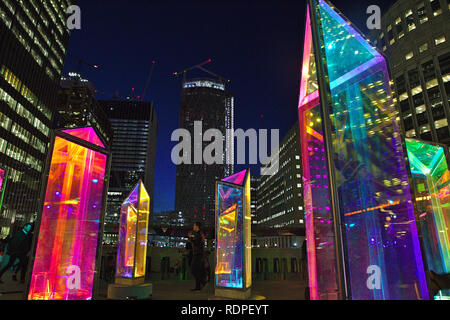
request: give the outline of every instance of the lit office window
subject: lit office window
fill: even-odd
[[[425,133],[430,132],[430,126],[431,125],[427,124],[420,127],[420,134],[421,134]]]
[[[437,129],[442,128],[448,126],[448,122],[446,118],[443,119],[439,120],[438,120],[434,122],[435,128]]]
[[[408,53],[405,57],[406,61],[407,60],[411,59],[414,55],[412,51]]]
[[[416,135],[415,130],[416,129],[412,129],[407,131],[406,132],[406,137],[411,138],[409,137],[414,137]]]
[[[417,10],[418,17],[421,24],[427,22],[428,20],[424,3],[423,2],[418,5]]]
[[[421,53],[427,50],[428,48],[428,43],[425,43],[419,47],[419,52]]]
[[[414,20],[413,14],[412,10],[408,10],[405,15],[405,17],[406,23],[408,27],[408,31],[411,31],[415,29],[416,27]]]
[[[435,40],[435,44],[438,45],[446,41],[446,40],[445,36],[442,36],[436,39]]]
[[[438,80],[436,79],[435,79],[428,81],[426,84],[426,88],[428,89],[438,86]]]
[[[425,112],[425,105],[421,105],[423,106],[416,107],[416,114],[420,114],[424,112]]]
[[[398,36],[399,39],[403,37],[404,36],[404,32],[400,17],[398,17],[395,22],[396,26],[396,29]]]
[[[413,96],[417,94],[422,92],[423,91],[421,86],[419,85],[411,89],[411,91]]]
[[[439,0],[431,0],[430,4],[431,6],[432,12],[433,10],[433,15],[436,16],[442,13],[442,9],[440,5]]]

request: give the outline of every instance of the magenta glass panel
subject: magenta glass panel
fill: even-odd
[[[244,180],[246,176],[247,170],[244,170],[240,172],[228,177],[221,180],[221,181],[230,183],[242,186],[244,182]]]
[[[126,278],[134,278],[135,262],[135,250],[137,238],[137,228],[139,212],[139,184],[137,184],[135,188],[123,203],[121,209],[120,224],[118,254],[117,259],[116,276]]]
[[[216,287],[235,288],[244,289],[244,274],[245,270],[244,263],[244,243],[243,232],[244,210],[243,206],[244,196],[242,188],[219,184],[217,184],[217,193],[216,197],[217,201],[216,216],[216,269],[215,273],[216,283]]]
[[[1,210],[4,196],[6,184],[6,170],[0,168],[0,212],[1,214]]]
[[[6,172],[5,170],[0,168],[0,191],[2,190],[3,186],[4,176],[5,178],[5,172]]]
[[[105,147],[101,140],[98,136],[95,131],[92,127],[86,127],[84,128],[78,128],[74,129],[62,130],[62,132],[69,134],[83,140],[91,143],[100,147],[105,148]]]
[[[330,186],[328,175],[328,165],[326,153],[322,115],[319,98],[314,53],[312,45],[312,35],[308,7],[305,35],[299,107],[300,138],[302,154],[306,232],[308,269],[310,293],[311,300],[327,300],[339,298],[336,264],[336,256],[335,239],[333,215],[331,209]]]

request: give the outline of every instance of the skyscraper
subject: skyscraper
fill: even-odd
[[[450,30],[447,25],[450,18],[450,0],[423,0],[419,1],[397,0],[381,19],[381,30],[374,31],[371,35],[372,41],[386,56],[391,71],[395,94],[400,110],[400,117],[403,124],[404,135],[410,138],[414,137],[430,141],[444,143],[450,146],[449,118],[450,114],[449,102],[450,96]]]
[[[280,144],[279,150],[272,154],[271,157],[278,156],[280,165],[278,172],[272,175],[262,175],[258,184],[257,191],[257,205],[255,213],[254,224],[277,228],[289,226],[304,227],[304,216],[302,178],[300,139],[298,121],[289,131],[283,139]]]
[[[82,78],[80,74],[76,73],[69,73],[69,77],[62,77],[60,85],[61,87],[58,94],[56,122],[55,128],[93,127],[100,136],[104,142],[108,145],[112,142],[113,131],[111,125],[105,112],[99,105],[95,97],[95,88],[91,82]]]
[[[153,103],[149,102],[121,101],[108,101],[98,100],[100,105],[106,113],[111,123],[113,131],[113,142],[111,146],[112,160],[107,205],[105,236],[108,237],[108,233],[117,233],[109,227],[119,223],[120,209],[122,203],[129,194],[141,178],[151,198],[150,202],[153,209],[154,201],[154,174],[158,125],[157,118]]]
[[[258,194],[257,194],[260,182],[261,182],[261,177],[259,176],[253,176],[252,174],[250,182],[251,186],[250,185],[251,191],[251,213],[252,223],[255,223],[254,219],[256,218],[257,207],[258,203]]]
[[[73,3],[69,0],[59,1],[23,1],[1,0],[0,7],[0,166],[7,170],[8,182],[0,223],[2,238],[11,232],[11,227],[14,223],[18,226],[33,219],[39,210],[41,176],[44,169],[50,138],[50,130],[56,105],[60,76],[63,68],[70,32],[66,26],[66,8]]]
[[[209,225],[214,222],[215,186],[215,181],[233,173],[233,165],[229,164],[233,158],[233,135],[226,129],[234,129],[234,96],[227,90],[225,82],[218,79],[192,79],[183,81],[181,97],[179,127],[189,131],[194,140],[194,122],[202,120],[203,132],[213,128],[222,131],[224,144],[223,164],[181,164],[177,166],[175,202],[175,211],[181,212],[187,223],[192,223],[196,220],[202,221]],[[202,150],[210,142],[202,142]],[[194,142],[192,140],[192,155],[194,148]]]

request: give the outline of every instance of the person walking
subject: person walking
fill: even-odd
[[[32,238],[33,224],[28,223],[19,231],[12,237],[8,244],[7,249],[7,253],[10,257],[8,263],[0,270],[0,283],[4,283],[1,278],[6,271],[13,266],[16,260],[20,261],[19,262],[19,266],[17,270],[13,276],[13,281],[18,281],[16,276],[19,270],[21,271],[21,278],[20,282],[23,283],[25,282],[26,271],[28,263],[28,259],[27,255],[31,248]]]
[[[191,272],[195,279],[196,284],[194,289],[191,289],[191,291],[197,291],[202,289],[205,284],[205,274],[204,253],[205,237],[201,229],[201,223],[199,222],[194,223],[193,231],[189,235],[190,240],[192,247],[192,253]]]

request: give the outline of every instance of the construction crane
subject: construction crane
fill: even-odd
[[[144,90],[141,96],[137,96],[136,99],[136,101],[143,101],[150,85],[151,80],[153,75],[156,63],[156,62],[154,59],[152,62],[152,67],[151,69],[145,85]],[[129,100],[133,101],[134,99],[135,92],[135,88],[133,87],[128,97]]]
[[[205,68],[203,66],[212,62],[212,61],[213,60],[209,59],[201,63],[190,67],[186,69],[179,72],[175,72],[172,74],[176,77],[177,77],[182,75],[183,79],[183,83],[185,83],[187,75],[187,72],[194,69],[198,69],[204,72],[212,75],[218,78],[218,79],[227,83],[230,83],[231,81]]]
[[[141,96],[141,101],[145,100],[144,99],[150,84],[152,77],[155,68],[156,62],[154,59],[152,62],[152,67],[143,92]]]
[[[81,71],[82,67],[83,64],[88,66],[94,69],[99,69],[99,67],[98,65],[94,65],[87,62],[80,58],[77,58],[78,62],[77,73],[81,75]]]

